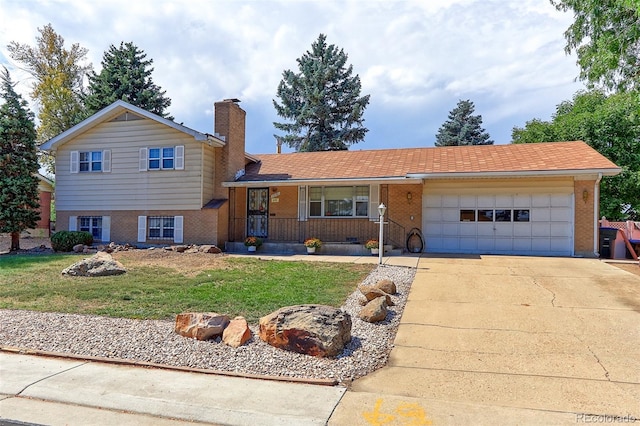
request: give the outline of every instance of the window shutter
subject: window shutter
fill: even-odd
[[[175,149],[175,163],[174,165],[176,170],[184,170],[184,146],[176,146]]]
[[[110,242],[110,216],[102,216],[102,241],[105,242]]]
[[[371,221],[379,221],[379,211],[378,213],[379,199],[380,186],[381,185],[377,184],[370,185],[369,204],[369,217]]]
[[[298,214],[298,220],[301,221],[305,221],[307,220],[306,209],[306,187],[304,186],[300,186],[299,189],[299,194],[298,201],[299,205]]]
[[[77,231],[77,216],[70,216],[69,219],[69,226],[68,230],[71,231]]]
[[[183,216],[175,216],[174,219],[174,242],[177,243],[183,243]]]
[[[79,171],[79,151],[71,151],[70,154],[70,173],[78,173]]]
[[[139,171],[146,171],[147,169],[147,148],[140,148],[139,153]]]
[[[147,217],[145,216],[138,216],[138,236],[137,241],[140,242],[144,242],[146,241],[146,237]]]
[[[103,160],[102,169],[103,172],[111,172],[111,150],[103,150],[102,155]]]

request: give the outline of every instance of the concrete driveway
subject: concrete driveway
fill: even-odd
[[[409,296],[388,365],[375,373],[354,382],[331,417],[329,425],[472,424],[555,424],[640,422],[640,277],[593,259],[515,257],[499,256],[422,258]]]

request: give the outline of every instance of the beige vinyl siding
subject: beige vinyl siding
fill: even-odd
[[[424,185],[424,195],[435,195],[439,194],[444,195],[452,193],[461,194],[517,194],[521,193],[526,194],[548,193],[569,194],[573,193],[573,177],[559,177],[557,178],[523,178],[501,179],[475,179],[425,180]]]
[[[186,209],[200,209],[202,205],[202,178],[201,167],[202,143],[183,133],[148,119],[140,120],[103,123],[61,147],[56,154],[56,201],[58,210],[107,210]],[[139,171],[139,148],[174,146],[185,146],[185,170],[163,170]],[[97,151],[106,149],[111,150],[111,173],[90,172],[70,173],[70,151]]]

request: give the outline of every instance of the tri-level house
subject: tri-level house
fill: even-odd
[[[327,243],[359,245],[378,235],[379,204],[386,204],[385,241],[402,250],[432,252],[543,255],[595,255],[598,249],[599,183],[603,177],[619,173],[621,169],[581,141],[514,145],[418,148],[251,155],[245,152],[245,113],[234,99],[215,103],[214,133],[201,133],[126,103],[118,101],[42,145],[56,155],[56,193],[57,229],[89,230],[96,240],[156,245],[171,243],[207,243],[229,248],[241,245],[247,235],[262,237],[271,247],[301,242],[308,237],[317,237]]]

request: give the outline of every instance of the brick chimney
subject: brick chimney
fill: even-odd
[[[241,101],[237,99],[226,99],[214,104],[214,132],[220,136],[224,136],[226,144],[222,149],[220,161],[216,160],[216,174],[217,182],[228,181],[233,181],[239,171],[244,170],[245,164],[245,122],[246,112],[237,105]]]

